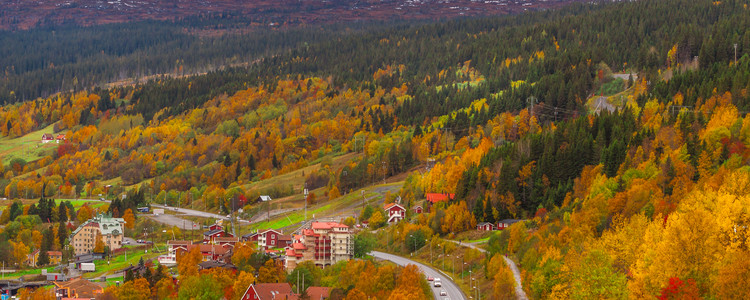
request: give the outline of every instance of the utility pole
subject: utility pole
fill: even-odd
[[[529,117],[530,119],[533,115],[533,105],[537,103],[537,99],[536,97],[532,95],[527,98],[527,100],[529,108],[528,107],[529,113]]]
[[[307,211],[308,193],[308,189],[306,188],[304,188],[304,201],[305,209],[305,222],[307,219]]]

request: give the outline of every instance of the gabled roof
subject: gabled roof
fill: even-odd
[[[269,232],[273,232],[277,234],[278,235],[279,235],[282,233],[277,230],[273,229],[267,229],[260,231],[259,229],[259,234],[264,235]]]
[[[48,133],[44,133],[42,137],[43,140],[53,140],[54,138],[54,136],[53,135]]]
[[[264,202],[269,201],[273,200],[272,199],[270,196],[266,195],[262,195],[258,197],[260,198],[259,199]]]
[[[251,238],[259,233],[255,232],[254,233],[250,233],[243,235],[242,234],[242,238],[249,239],[247,238]]]
[[[214,239],[214,243],[220,243],[224,242],[231,243],[235,243],[239,242],[239,238],[237,237],[215,237]]]
[[[79,277],[66,282],[60,281],[54,281],[53,283],[59,288],[67,288],[71,290],[68,296],[72,298],[73,296],[77,295],[78,298],[95,298],[99,294],[103,292],[103,287],[97,284],[85,279]]]
[[[476,225],[479,226],[493,225],[492,223],[486,222],[482,222]]]
[[[329,298],[330,294],[330,288],[328,287],[308,287],[306,291],[307,295],[309,296],[310,300],[320,300]]]
[[[248,287],[243,295],[249,292],[250,288],[254,288],[259,300],[285,299],[284,295],[291,299],[298,299],[292,292],[291,286],[287,283],[261,283],[248,286]],[[294,296],[294,298],[291,297]]]
[[[394,207],[397,207],[404,211],[407,210],[404,207],[399,204],[395,203],[388,203],[390,204],[386,204],[384,208],[385,210],[389,210]]]
[[[208,235],[208,236],[216,234],[220,232],[222,232],[225,230],[221,229],[214,229],[203,233],[203,235]]]
[[[104,236],[111,234],[112,235],[117,236],[123,233],[122,224],[126,223],[123,218],[112,218],[111,215],[105,214],[99,214],[80,225],[76,230],[71,233],[71,237],[75,235],[83,228],[87,226],[98,226],[101,233]]]
[[[455,194],[440,193],[426,193],[425,196],[427,200],[428,201],[432,203],[451,200],[455,198]]]
[[[349,226],[335,222],[313,222],[311,226],[312,229],[323,229],[342,228],[349,228]]]

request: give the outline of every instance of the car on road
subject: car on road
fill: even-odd
[[[435,279],[431,276],[428,276],[427,279],[427,281],[432,281]]]
[[[141,239],[137,240],[137,243],[145,243],[145,241]]]
[[[441,287],[442,285],[440,279],[441,278],[435,278],[434,281],[433,285],[435,286],[433,287]]]
[[[447,296],[447,293],[445,289],[441,289],[440,292],[440,296]]]
[[[131,243],[127,240],[125,240],[121,243],[126,244],[128,244]]]

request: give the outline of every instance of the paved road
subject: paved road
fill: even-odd
[[[453,300],[460,299],[464,300],[467,299],[460,289],[450,278],[434,269],[422,264],[409,259],[398,256],[376,251],[372,251],[370,254],[376,258],[391,261],[399,265],[404,266],[411,264],[415,265],[427,276],[431,276],[435,278],[440,278],[442,283],[442,288],[433,287],[431,281],[430,284],[436,300],[448,298]],[[443,289],[447,292],[447,296],[440,296],[440,290]]]
[[[513,273],[515,281],[516,281],[515,290],[517,297],[517,299],[522,300],[528,300],[528,298],[524,291],[522,287],[522,283],[519,270],[515,262],[507,257],[503,257],[506,263],[511,269]],[[469,247],[477,250],[483,253],[488,253],[485,249],[477,247],[474,243],[462,243],[457,241],[451,240],[447,240],[460,245]]]

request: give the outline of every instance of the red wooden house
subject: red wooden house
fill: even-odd
[[[482,231],[492,231],[496,228],[495,227],[492,223],[487,222],[483,222],[478,224],[477,225],[477,230]]]
[[[423,212],[423,207],[421,205],[417,205],[412,208],[414,212],[414,213],[418,214],[422,214]]]
[[[224,231],[224,230],[220,225],[214,224],[209,227],[209,231],[204,232],[203,235],[203,243],[206,244],[212,244],[214,243],[214,239],[218,237],[233,237],[233,235]]]
[[[406,209],[402,206],[399,204],[394,203],[390,203],[390,204],[385,205],[386,216],[388,217],[388,221],[387,221],[389,224],[394,223],[396,223],[400,221],[406,217]]]
[[[283,245],[279,242],[282,234],[282,233],[273,229],[268,229],[264,231],[259,231],[257,240],[259,248],[266,250],[274,248],[286,247],[287,245],[285,242]]]

